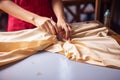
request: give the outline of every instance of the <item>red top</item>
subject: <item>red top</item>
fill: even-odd
[[[15,3],[23,8],[32,12],[41,16],[50,17],[48,18],[52,17],[55,22],[56,20],[56,18],[54,13],[52,9],[51,2],[51,0],[13,0]],[[10,15],[9,14],[8,21],[8,26],[7,31],[14,31],[26,29],[33,28],[35,28],[35,26],[31,24],[16,18]]]

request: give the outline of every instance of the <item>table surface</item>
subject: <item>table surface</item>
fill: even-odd
[[[43,51],[45,52],[39,52],[23,60],[11,65],[0,68],[0,80],[120,80],[120,71],[119,69],[115,69],[103,67],[97,66],[92,65],[78,62],[68,60],[64,55],[58,54],[47,52]]]

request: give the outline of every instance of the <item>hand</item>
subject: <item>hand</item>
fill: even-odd
[[[58,33],[61,37],[66,39],[69,40],[71,39],[72,31],[71,26],[64,20],[58,20],[57,25],[58,29]]]
[[[55,22],[49,18],[45,17],[38,17],[40,18],[36,18],[34,21],[37,27],[39,27],[42,31],[50,33],[54,35],[58,34],[57,33],[57,26]]]

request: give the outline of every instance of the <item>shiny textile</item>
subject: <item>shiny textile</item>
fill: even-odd
[[[30,56],[38,51],[40,51],[44,49],[52,44],[56,41],[56,37],[48,34],[41,31],[37,28],[34,29],[24,30],[12,32],[0,32],[0,66],[13,62],[18,61],[27,57]]]
[[[116,67],[120,68],[120,46],[117,42],[116,40],[109,36],[108,35],[108,29],[105,27],[100,27],[99,24],[95,23],[82,23],[80,24],[74,24],[73,27],[72,27],[74,31],[72,35],[72,40],[70,41],[65,41],[67,40],[62,41],[58,41],[55,36],[42,32],[38,29],[37,28],[13,32],[1,32],[0,35],[0,66],[16,61],[23,59],[41,50],[46,50],[52,52],[56,52],[65,55],[68,59],[80,62],[88,63],[103,66]]]

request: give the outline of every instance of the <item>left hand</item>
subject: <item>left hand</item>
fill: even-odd
[[[65,40],[70,40],[71,39],[72,31],[70,24],[69,24],[64,20],[60,19],[62,20],[58,20],[57,25],[58,29],[58,33],[60,36],[61,37],[67,39]]]

